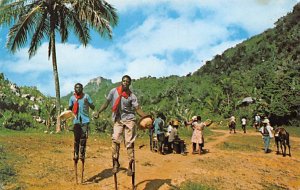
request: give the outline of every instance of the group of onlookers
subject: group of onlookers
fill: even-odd
[[[170,121],[166,126],[166,118],[163,113],[159,112],[153,123],[153,128],[149,130],[150,138],[150,148],[152,151],[156,151],[161,154],[172,153],[179,153],[183,155],[187,155],[186,145],[184,141],[180,138],[178,133],[179,121],[175,119]],[[191,121],[185,121],[184,124],[186,126],[191,126],[193,130],[193,133],[191,138],[193,154],[198,154],[204,153],[204,148],[203,150],[204,144],[203,131],[206,125],[205,123],[201,121],[201,116],[193,116]]]

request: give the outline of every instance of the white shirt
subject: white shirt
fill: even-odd
[[[242,118],[241,122],[242,120],[242,125],[246,125],[246,120],[247,119],[243,118]]]
[[[272,134],[273,127],[272,127],[268,124],[266,127],[266,128],[268,132],[270,137],[272,138],[273,136],[273,132]],[[262,126],[259,130],[262,134],[263,132],[264,128],[263,130],[264,126]]]

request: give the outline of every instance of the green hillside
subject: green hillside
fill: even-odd
[[[239,117],[244,116],[251,120],[255,112],[270,117],[271,121],[274,125],[299,125],[300,98],[300,79],[299,75],[300,63],[300,44],[299,46],[300,35],[299,31],[300,25],[298,21],[300,18],[300,4],[297,4],[292,12],[277,21],[275,28],[270,29],[239,44],[235,47],[228,49],[222,55],[217,55],[198,70],[191,75],[182,77],[174,76],[159,78],[149,76],[133,81],[132,90],[137,94],[140,103],[145,111],[154,113],[159,110],[165,112],[169,118],[188,119],[195,114],[201,115],[205,118],[210,118],[216,120],[227,118],[231,115],[235,115]],[[108,90],[118,84],[111,84],[101,88],[95,93],[91,91],[91,95],[96,101],[97,108],[104,100],[104,95],[108,93]],[[253,100],[253,102],[242,101],[247,97]],[[84,88],[87,89],[93,89],[90,83]]]
[[[239,118],[245,115],[250,121],[256,113],[268,116],[273,125],[285,125],[300,126],[300,31],[300,4],[298,3],[294,8],[292,12],[278,20],[275,27],[251,38],[225,51],[221,55],[217,55],[192,74],[183,77],[171,76],[158,78],[149,76],[132,81],[132,91],[138,96],[139,102],[145,112],[154,114],[158,111],[163,111],[169,119],[177,118],[182,121],[190,119],[194,115],[200,115],[205,119],[209,118],[215,121],[221,121],[233,115]],[[54,113],[52,99],[43,95],[34,87],[18,87],[18,91],[11,89],[12,83],[4,78],[4,74],[0,74],[0,124],[6,128],[17,129],[24,129],[28,127],[37,127],[43,124],[49,128],[54,125],[52,117]],[[90,81],[84,88],[85,92],[91,95],[98,109],[103,102],[110,89],[118,85],[110,80],[99,77]],[[111,125],[109,108],[102,116],[101,120],[91,122],[99,132],[106,131]],[[61,99],[63,107],[67,108],[71,93]],[[36,121],[38,116],[47,122],[42,124]],[[39,111],[32,109],[35,105],[39,107]],[[29,99],[34,96],[34,100]]]
[[[37,128],[45,126],[51,127],[53,125],[51,117],[54,113],[54,104],[52,98],[44,96],[41,92],[36,89],[36,87],[19,87],[15,84],[6,79],[3,73],[0,73],[0,128],[2,127],[15,130],[24,130],[27,128]]]

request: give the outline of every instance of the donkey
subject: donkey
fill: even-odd
[[[279,154],[280,154],[279,149],[279,144],[280,142],[280,146],[282,154],[285,158],[286,155],[286,146],[288,146],[289,152],[288,156],[289,155],[291,157],[290,147],[289,138],[289,134],[286,130],[286,129],[282,127],[279,127],[275,129],[275,143],[277,147],[277,149],[276,153]]]

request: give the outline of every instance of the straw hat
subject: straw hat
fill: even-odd
[[[173,120],[173,124],[172,122],[173,126],[179,126],[179,124],[178,120]]]
[[[153,124],[153,120],[151,116],[149,115],[143,117],[139,120],[138,125],[141,129],[143,129],[152,128]]]
[[[67,111],[63,111],[60,115],[61,116],[59,116],[61,120],[65,120],[74,118],[75,117],[74,113],[70,110],[65,110]]]

